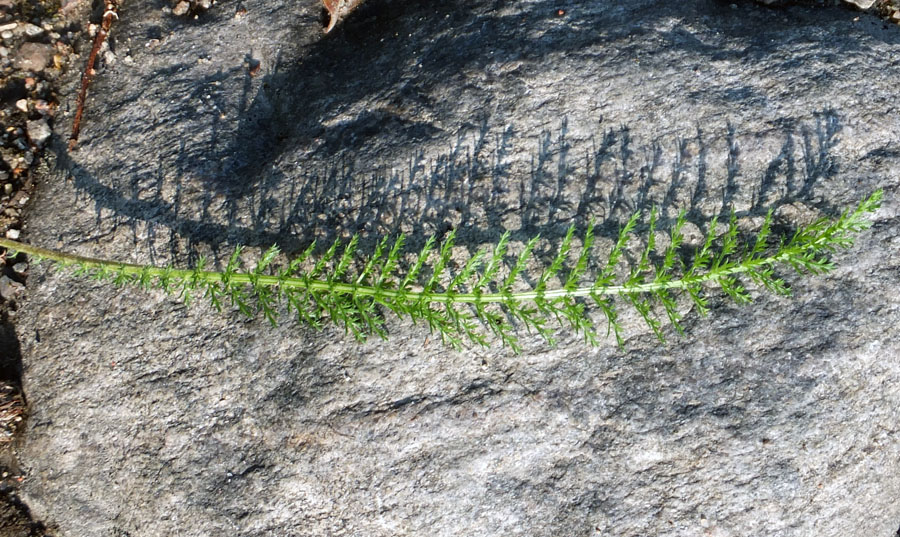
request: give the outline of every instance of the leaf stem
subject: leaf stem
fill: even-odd
[[[758,260],[750,264],[729,267],[697,276],[660,283],[653,281],[641,284],[579,287],[572,289],[561,288],[543,291],[526,291],[507,294],[497,293],[474,293],[428,292],[413,290],[403,292],[359,284],[330,282],[325,280],[275,276],[236,272],[227,276],[227,281],[236,284],[255,284],[266,287],[276,287],[303,290],[326,291],[357,296],[367,296],[385,299],[400,298],[436,303],[496,303],[512,301],[520,302],[567,297],[588,297],[594,295],[616,295],[624,292],[635,293],[648,293],[666,289],[685,289],[691,285],[714,281],[726,276],[745,272],[758,265],[771,265],[787,260],[795,252],[786,252],[779,255]],[[0,247],[66,265],[76,265],[83,269],[98,269],[111,268],[117,272],[133,276],[149,275],[156,277],[164,274],[169,277],[183,280],[196,277],[202,281],[213,283],[226,281],[226,276],[223,272],[168,268],[117,262],[55,251],[0,237]]]

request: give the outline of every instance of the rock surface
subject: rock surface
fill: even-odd
[[[624,351],[611,341],[592,349],[565,334],[555,349],[529,338],[520,357],[499,349],[453,352],[441,347],[422,327],[393,322],[391,340],[359,344],[333,328],[317,333],[288,322],[276,329],[201,305],[188,308],[156,292],[116,289],[35,267],[29,269],[29,296],[18,325],[31,418],[20,458],[27,475],[22,496],[35,515],[63,536],[340,535],[770,535],[893,535],[900,523],[900,395],[897,202],[898,169],[895,58],[900,57],[900,32],[877,19],[840,9],[769,8],[714,2],[391,1],[371,0],[324,37],[321,12],[311,1],[249,0],[215,5],[196,20],[175,19],[153,2],[131,2],[112,32],[117,61],[96,76],[78,150],[68,155],[62,126],[47,143],[55,154],[23,235],[28,242],[127,261],[184,264],[204,254],[221,264],[235,243],[261,248],[275,242],[294,252],[310,241],[361,232],[364,241],[403,230],[417,237],[458,229],[459,244],[475,249],[510,229],[518,242],[537,232],[557,243],[569,224],[595,218],[606,243],[631,211],[657,205],[666,223],[683,207],[702,228],[731,207],[750,226],[772,205],[787,226],[837,212],[879,187],[887,194],[874,226],[851,251],[837,254],[838,269],[827,277],[793,280],[794,299],[761,296],[751,308],[716,300],[709,318],[688,320],[686,336],[661,346],[631,315]]]

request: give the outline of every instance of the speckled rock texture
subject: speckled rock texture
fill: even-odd
[[[456,229],[460,246],[475,250],[510,230],[516,244],[539,231],[550,245],[559,243],[568,224],[597,220],[599,242],[606,245],[632,211],[658,206],[664,225],[686,207],[698,234],[732,207],[749,230],[774,206],[781,232],[852,205],[877,188],[885,189],[885,203],[854,249],[836,254],[837,270],[823,278],[792,278],[793,299],[760,294],[753,306],[741,307],[715,297],[708,318],[688,317],[685,336],[662,345],[630,313],[624,350],[610,340],[593,349],[563,332],[555,349],[526,334],[519,357],[501,348],[450,351],[419,325],[391,321],[391,339],[360,344],[332,327],[318,333],[288,321],[277,328],[199,303],[188,308],[158,291],[120,290],[32,266],[18,329],[31,414],[20,460],[27,473],[22,495],[35,516],[64,536],[510,536],[654,535],[893,536],[900,525],[900,318],[897,196],[900,128],[896,105],[900,30],[865,14],[840,8],[787,7],[774,10],[751,3],[618,1],[370,0],[325,36],[323,11],[312,1],[249,0],[217,3],[196,19],[175,17],[156,1],[126,3],[113,30],[111,51],[91,90],[78,150],[67,153],[65,125],[50,138],[45,173],[23,240],[124,261],[186,264],[205,254],[221,267],[235,243],[250,245],[250,255],[275,242],[294,253],[310,242],[359,232],[365,245],[386,234],[409,232],[416,247],[426,235]]]

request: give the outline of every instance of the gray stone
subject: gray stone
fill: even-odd
[[[833,215],[879,187],[886,190],[885,204],[853,250],[836,254],[837,269],[825,277],[791,279],[793,299],[759,294],[753,306],[736,307],[714,292],[708,318],[686,311],[685,336],[660,345],[633,312],[623,309],[626,348],[607,340],[595,349],[563,331],[556,349],[525,333],[520,357],[498,348],[449,351],[422,325],[390,320],[391,340],[360,343],[331,326],[318,333],[288,321],[277,328],[196,301],[189,308],[156,290],[123,289],[31,266],[18,326],[30,416],[19,455],[26,474],[21,495],[35,516],[65,536],[336,535],[655,535],[892,535],[900,525],[900,386],[898,182],[896,75],[884,62],[900,55],[900,31],[865,13],[848,17],[846,9],[770,8],[705,1],[368,1],[325,37],[320,6],[294,0],[244,0],[242,17],[233,3],[220,2],[195,22],[168,16],[154,2],[132,2],[114,28],[117,52],[135,58],[100,71],[93,83],[77,152],[52,138],[24,240],[129,262],[186,264],[203,254],[221,268],[236,243],[246,244],[250,257],[275,242],[293,254],[316,238],[326,241],[359,232],[364,246],[384,235],[406,232],[415,248],[425,235],[455,229],[462,249],[490,244],[510,229],[515,249],[536,232],[557,245],[569,224],[598,221],[598,242],[604,248],[634,209],[657,205],[665,225],[684,207],[697,227],[693,241],[731,207],[748,227],[773,206],[786,233],[801,220]],[[75,69],[68,87],[70,111],[78,85]],[[260,62],[258,76],[250,76],[249,59]]]
[[[54,52],[53,46],[48,44],[27,42],[22,44],[19,48],[16,54],[15,61],[17,68],[30,71],[41,72],[51,63]]]
[[[29,139],[38,147],[42,147],[47,140],[52,134],[52,132],[45,118],[37,120],[30,120],[26,122],[26,126]]]
[[[30,23],[24,24],[24,31],[27,36],[31,37],[35,37],[43,34],[44,30],[40,27]]]
[[[172,12],[178,16],[186,15],[190,8],[190,3],[186,0],[182,0],[175,5]]]
[[[0,277],[0,297],[7,301],[13,301],[17,300],[19,296],[25,289],[24,285],[11,279],[8,276],[4,275]]]

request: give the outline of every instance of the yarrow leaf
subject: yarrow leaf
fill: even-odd
[[[495,247],[478,251],[464,260],[457,260],[454,231],[438,246],[435,237],[428,238],[412,262],[404,262],[406,237],[379,240],[368,257],[358,255],[359,238],[354,235],[346,245],[336,239],[323,254],[315,257],[315,242],[294,259],[280,264],[283,255],[275,245],[264,252],[251,270],[243,269],[243,249],[237,246],[222,271],[207,270],[203,257],[190,269],[131,264],[74,255],[0,238],[0,248],[29,255],[34,262],[47,261],[81,275],[122,285],[155,286],[188,302],[201,293],[219,311],[226,301],[247,317],[261,313],[273,326],[285,310],[301,323],[319,329],[330,320],[361,340],[372,334],[387,338],[384,314],[389,311],[416,322],[422,321],[447,344],[458,347],[468,343],[486,346],[497,340],[517,352],[521,349],[516,328],[537,334],[553,344],[558,326],[582,335],[586,343],[595,345],[600,342],[595,316],[606,322],[606,336],[613,334],[619,346],[625,345],[618,303],[630,304],[660,341],[665,341],[663,320],[667,319],[677,333],[683,333],[680,295],[702,315],[709,313],[708,293],[716,288],[739,304],[753,301],[748,283],[779,295],[791,295],[791,289],[775,270],[786,266],[801,274],[824,274],[835,267],[829,254],[852,247],[857,234],[872,226],[868,216],[879,208],[884,193],[879,189],[855,207],[832,219],[823,218],[798,229],[789,239],[772,240],[773,211],[769,211],[754,239],[743,242],[733,210],[724,233],[718,234],[718,220],[712,220],[700,247],[692,253],[684,251],[682,230],[686,222],[686,212],[680,212],[668,233],[668,244],[662,249],[655,241],[659,216],[655,208],[650,212],[647,235],[631,268],[620,268],[640,218],[636,212],[619,231],[604,263],[594,263],[595,231],[592,221],[580,238],[580,248],[573,250],[576,239],[575,226],[570,227],[548,265],[534,279],[529,267],[542,264],[535,252],[539,236],[526,241],[518,255],[510,257],[511,233],[504,232]]]

